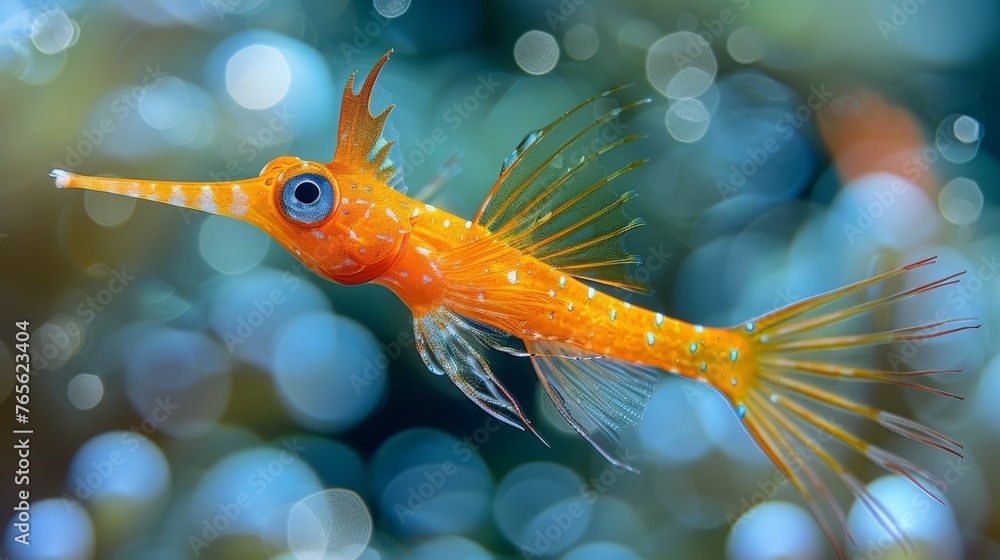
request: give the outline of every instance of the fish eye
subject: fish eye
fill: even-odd
[[[332,211],[334,198],[333,187],[330,181],[321,175],[312,173],[303,173],[290,178],[283,184],[281,198],[282,211],[291,219],[304,224],[313,224],[326,218]]]

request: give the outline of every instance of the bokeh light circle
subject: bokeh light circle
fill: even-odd
[[[726,41],[727,52],[734,61],[743,64],[751,64],[761,59],[765,53],[765,48],[762,39],[758,33],[753,27],[746,26],[735,29],[729,36]]]
[[[826,557],[826,549],[828,545],[813,517],[798,505],[781,501],[769,501],[753,507],[744,512],[735,523],[729,534],[726,545],[727,557],[733,560],[769,560],[783,558],[794,558],[800,560],[820,560]]]
[[[307,496],[293,505],[288,517],[288,547],[299,560],[353,560],[362,554],[371,538],[373,525],[370,513],[362,498],[355,492],[343,489],[330,489]]]
[[[87,190],[84,194],[84,209],[88,216],[96,223],[105,227],[113,227],[124,223],[130,218],[136,205],[136,199],[132,197],[109,193]]]
[[[688,143],[700,140],[707,132],[710,122],[710,114],[704,103],[695,98],[682,98],[671,104],[666,113],[665,121],[667,129],[673,138],[679,141]]]
[[[931,558],[938,560],[957,560],[962,557],[962,536],[951,507],[945,498],[943,506],[899,475],[889,475],[878,478],[866,486],[874,500],[878,501],[893,518],[900,521],[909,538],[916,542],[918,557]],[[904,549],[874,519],[860,500],[855,500],[849,511],[847,521],[848,527],[859,545],[858,554],[863,557],[885,556],[903,553]]]
[[[72,405],[81,410],[87,410],[96,406],[102,400],[104,393],[104,387],[101,378],[95,375],[86,373],[81,373],[73,377],[69,382],[67,386],[67,396]]]
[[[584,24],[576,24],[569,28],[566,32],[563,39],[563,47],[569,57],[578,60],[582,61],[590,59],[597,53],[600,43],[599,36],[596,30],[592,26]]]
[[[935,138],[935,144],[938,150],[945,159],[953,163],[966,163],[972,160],[978,153],[984,133],[984,128],[979,121],[967,115],[954,114],[942,120],[938,126]]]
[[[481,529],[488,518],[490,501],[493,491],[493,480],[490,471],[476,451],[499,428],[491,418],[482,429],[485,439],[481,439],[474,435],[461,441],[440,431],[422,428],[406,430],[385,441],[376,452],[371,462],[371,478],[374,492],[378,498],[385,526],[395,533],[403,536],[472,534]]]
[[[43,13],[34,19],[31,26],[31,41],[39,51],[45,54],[53,54],[64,50],[73,44],[76,40],[79,29],[64,11],[60,9],[54,9]]]
[[[29,546],[14,541],[14,537],[23,533],[13,525],[17,522],[17,517],[12,518],[7,528],[4,546],[5,551],[12,552],[11,560],[90,560],[94,558],[96,535],[88,512],[76,502],[65,498],[50,498],[30,503],[30,527]]]
[[[389,19],[400,17],[409,9],[411,2],[410,0],[374,0],[373,4],[376,11],[381,15]]]
[[[208,432],[220,419],[228,404],[231,390],[230,360],[213,340],[199,332],[158,327],[139,334],[126,350],[125,367],[125,388],[130,401],[143,420],[140,427],[144,434],[160,431],[180,438],[193,438]]]
[[[951,222],[957,225],[968,225],[974,223],[978,218],[983,209],[984,203],[984,196],[978,184],[971,179],[964,177],[958,177],[948,182],[939,193],[939,205],[943,216]]]
[[[309,429],[326,432],[342,430],[352,426],[366,417],[381,400],[387,384],[385,371],[389,361],[378,346],[377,339],[362,325],[352,320],[329,313],[310,313],[291,320],[283,329],[275,348],[272,368],[276,386],[285,408],[299,424]]]
[[[243,107],[258,110],[270,108],[280,102],[288,92],[291,82],[291,70],[287,61],[281,51],[268,45],[256,44],[244,48],[236,53],[227,61],[225,74],[227,90],[232,98]]]
[[[678,32],[663,37],[651,46],[647,54],[646,65],[647,77],[654,87],[669,98],[697,97],[706,91],[713,83],[717,70],[717,62],[711,47],[705,39],[697,34],[689,32]]]
[[[259,228],[242,221],[222,216],[211,216],[202,223],[199,233],[199,242],[200,254],[209,265],[221,272],[228,274],[241,274],[254,267],[262,261],[270,244],[270,237]]]
[[[559,59],[559,46],[554,36],[549,33],[537,30],[532,30],[525,33],[514,43],[514,58],[519,67],[527,73],[535,75],[545,74],[554,69]]]
[[[108,503],[117,508],[129,507],[137,512],[152,505],[165,496],[169,489],[171,480],[170,469],[166,458],[160,449],[141,433],[141,428],[133,431],[112,431],[95,436],[77,450],[69,466],[66,487],[72,496],[88,504]]]
[[[590,522],[593,504],[582,495],[583,481],[575,472],[561,465],[540,462],[522,465],[510,471],[498,485],[493,506],[495,520],[501,531],[510,542],[524,551],[539,554],[551,555],[566,550],[583,536]]]

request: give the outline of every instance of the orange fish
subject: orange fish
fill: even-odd
[[[580,110],[618,90],[611,90],[588,99],[541,129],[530,132],[503,164],[498,179],[475,217],[468,220],[405,196],[400,153],[395,140],[382,134],[391,105],[375,117],[368,110],[372,88],[391,51],[380,59],[355,95],[353,74],[345,86],[335,156],[327,164],[283,156],[268,163],[257,178],[225,183],[183,183],[83,176],[52,170],[57,186],[117,193],[237,218],[263,229],[319,276],[343,284],[379,283],[393,291],[412,310],[417,350],[431,372],[449,377],[470,399],[498,420],[534,431],[517,403],[492,372],[481,351],[489,347],[529,358],[544,388],[566,421],[612,463],[634,471],[617,457],[620,430],[639,422],[660,373],[668,372],[708,385],[724,396],[755,441],[800,492],[838,553],[842,555],[826,515],[830,512],[846,534],[845,515],[819,476],[818,463],[840,480],[894,538],[905,545],[907,537],[893,517],[830,452],[826,444],[834,440],[926,490],[922,482],[941,485],[933,475],[900,456],[869,443],[816,412],[823,407],[860,416],[895,433],[958,455],[960,444],[920,423],[856,402],[824,386],[822,379],[883,382],[953,396],[920,384],[915,379],[941,370],[894,372],[799,358],[804,353],[927,339],[979,326],[962,319],[887,331],[823,335],[823,329],[902,300],[955,283],[960,274],[860,303],[845,303],[844,296],[860,293],[934,261],[932,257],[788,306],[730,328],[701,327],[635,306],[596,289],[594,285],[648,291],[625,271],[640,258],[623,251],[622,235],[644,222],[626,217],[620,209],[636,193],[614,194],[608,183],[644,162],[634,162],[608,174],[597,164],[600,155],[639,138],[634,134],[608,142],[599,142],[601,126],[648,99],[618,108],[595,120]],[[821,441],[809,434],[818,432],[832,436]],[[804,457],[808,452],[820,460],[809,464]]]

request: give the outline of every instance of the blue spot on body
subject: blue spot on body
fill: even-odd
[[[697,344],[695,343],[691,343],[689,347],[690,352],[693,353],[697,351]]]
[[[736,413],[739,418],[743,418],[745,415],[747,410],[745,406],[746,405],[740,404],[736,407]]]
[[[738,355],[738,351],[735,349],[731,349],[730,352],[730,358],[732,362],[736,362],[737,360]]]
[[[745,327],[748,332],[753,332],[755,328],[755,326],[753,322],[747,322]]]

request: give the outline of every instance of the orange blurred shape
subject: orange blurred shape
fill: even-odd
[[[819,114],[821,135],[831,154],[841,176],[841,184],[848,185],[859,177],[873,173],[890,173],[904,178],[918,185],[935,199],[940,188],[933,167],[940,155],[933,145],[928,145],[915,118],[906,108],[893,106],[875,92],[859,89],[837,98]]]

